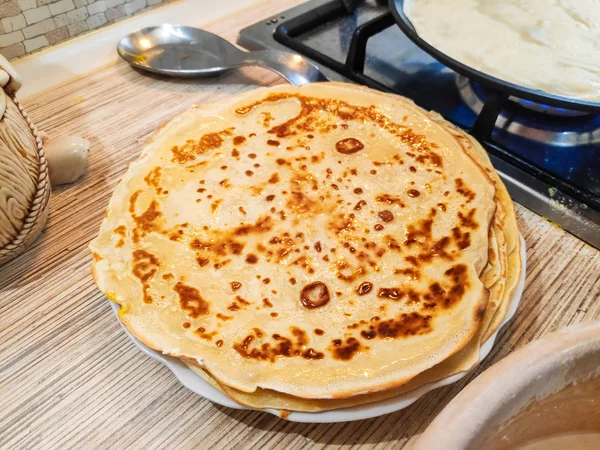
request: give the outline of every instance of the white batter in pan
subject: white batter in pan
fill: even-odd
[[[571,98],[600,103],[600,0],[406,0],[404,4],[405,13],[423,39],[444,53],[468,66],[511,83]]]

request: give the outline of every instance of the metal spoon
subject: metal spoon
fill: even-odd
[[[279,74],[294,85],[301,85],[306,83],[327,80],[318,68],[299,55],[274,50],[246,52],[239,49],[221,37],[203,30],[187,26],[165,24],[158,26],[150,27],[139,30],[123,38],[118,45],[118,54],[132,65],[145,71],[179,77],[192,77],[216,75],[234,69],[250,65],[260,66],[271,70]]]

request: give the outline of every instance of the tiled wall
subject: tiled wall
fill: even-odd
[[[169,0],[0,0],[0,53],[8,59],[14,59],[92,30],[112,23],[158,5]]]

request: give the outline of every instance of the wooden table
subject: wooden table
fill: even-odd
[[[232,410],[214,405],[182,387],[167,368],[143,355],[124,334],[105,297],[97,289],[90,275],[91,258],[86,245],[96,234],[112,190],[129,163],[134,160],[149,134],[161,123],[191,105],[218,101],[255,86],[280,83],[275,75],[260,69],[249,69],[206,81],[176,81],[142,76],[121,62],[28,100],[25,105],[38,127],[52,135],[71,134],[83,135],[92,142],[88,175],[75,185],[53,191],[50,218],[44,234],[29,251],[0,269],[0,448],[8,448],[256,448],[297,448],[305,446],[359,446],[396,449],[412,444],[440,410],[476,375],[493,363],[537,337],[570,324],[600,318],[600,252],[522,207],[518,207],[519,225],[527,244],[528,263],[525,294],[513,322],[500,332],[496,346],[483,364],[459,383],[427,394],[408,409],[372,420],[327,425],[289,423],[266,413]],[[234,41],[238,30],[296,2],[271,0],[207,28]]]

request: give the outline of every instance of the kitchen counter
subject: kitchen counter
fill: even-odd
[[[51,199],[49,220],[44,233],[29,251],[0,268],[0,407],[0,448],[193,448],[297,448],[308,446],[410,447],[435,416],[474,376],[513,350],[546,333],[574,323],[600,319],[600,252],[522,207],[517,206],[520,230],[526,240],[528,261],[525,293],[513,321],[500,332],[496,345],[486,360],[459,383],[431,392],[403,411],[371,420],[337,424],[300,424],[287,422],[266,413],[233,410],[217,406],[184,388],[167,368],[141,353],[125,335],[107,300],[97,289],[90,274],[91,257],[86,245],[96,234],[111,193],[129,163],[136,159],[143,144],[157,126],[191,105],[215,102],[260,85],[271,85],[283,82],[275,74],[258,68],[243,69],[211,80],[170,80],[142,75],[120,62],[26,100],[24,105],[38,127],[53,136],[65,134],[82,135],[91,141],[89,174],[75,185],[55,189]],[[206,27],[234,42],[239,29],[299,2],[270,0]]]

